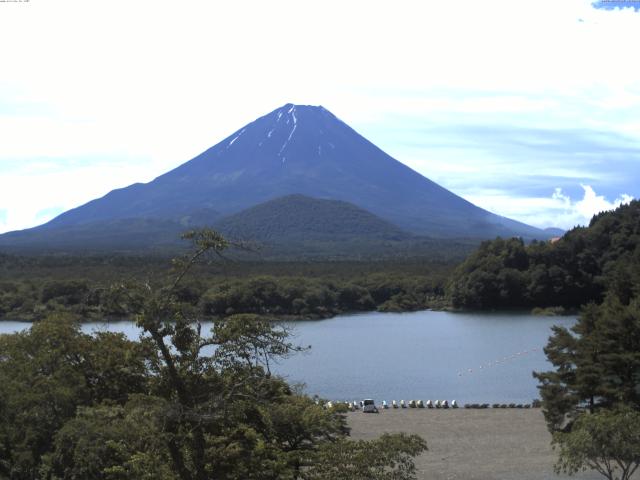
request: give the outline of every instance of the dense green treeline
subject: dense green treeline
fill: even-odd
[[[208,315],[221,315],[242,312],[262,314],[327,316],[350,311],[366,311],[378,309],[384,311],[417,310],[441,304],[444,292],[444,279],[374,274],[349,282],[319,280],[301,277],[259,277],[216,285],[203,294],[201,304],[204,313]]]
[[[591,302],[601,303],[607,293],[612,293],[625,302],[638,293],[640,286],[640,202],[634,201],[615,210],[594,216],[588,227],[576,227],[556,242],[536,242],[526,245],[519,239],[499,239],[485,242],[455,270],[448,287],[448,292],[452,305],[459,308],[476,308],[485,309],[523,307],[547,307],[558,306],[574,309]]]
[[[308,318],[322,318],[346,312],[379,310],[384,311],[404,311],[443,306],[446,276],[417,276],[372,274],[352,281],[321,278],[263,276],[229,279],[195,280],[182,286],[177,294],[180,301],[196,309],[205,317],[230,315],[237,313],[251,313],[282,316],[296,316]],[[0,282],[0,317],[10,319],[37,320],[53,312],[64,310],[77,314],[86,319],[128,317],[133,314],[113,300],[113,290],[108,286],[102,286],[81,280],[47,280],[35,281]]]
[[[346,312],[378,310],[385,311],[404,311],[443,306],[445,285],[453,265],[447,263],[411,262],[248,262],[228,261],[221,263],[195,266],[193,279],[180,286],[180,300],[199,311],[204,316],[222,316],[234,313],[249,313],[320,318]],[[5,257],[0,260],[0,318],[11,319],[36,320],[59,310],[69,311],[88,319],[107,317],[130,317],[131,313],[113,301],[112,284],[118,281],[140,281],[155,284],[164,280],[166,259],[159,257]]]
[[[462,255],[456,259],[438,260],[417,257],[408,259],[380,260],[345,260],[331,261],[326,259],[310,261],[298,260],[290,261],[238,260],[229,255],[217,262],[193,266],[194,276],[205,279],[227,278],[240,278],[265,275],[317,277],[346,280],[377,273],[417,275],[446,274],[467,255]],[[139,280],[166,275],[166,267],[172,257],[150,255],[142,256],[117,254],[105,255],[43,255],[25,256],[0,254],[0,281],[11,280],[55,279],[82,279],[93,282],[110,282],[119,281],[125,278],[133,278]]]

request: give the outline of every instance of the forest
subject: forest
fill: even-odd
[[[613,294],[626,303],[640,291],[640,201],[633,201],[613,211],[601,213],[593,217],[588,227],[576,227],[555,242],[533,242],[527,245],[519,238],[499,239],[484,242],[453,272],[447,288],[447,295],[454,307],[464,309],[489,309],[512,308],[557,307],[575,311],[589,303],[601,303],[608,294]]]
[[[402,311],[441,307],[444,303],[445,285],[454,263],[423,260],[410,261],[352,262],[253,262],[218,259],[219,261],[194,266],[194,275],[180,287],[179,300],[198,310],[202,316],[207,318],[239,313],[265,314],[283,317],[323,318],[346,312],[378,310],[383,311]],[[0,318],[32,321],[42,319],[52,312],[69,311],[87,319],[131,317],[132,313],[113,301],[113,283],[125,281],[141,281],[153,284],[166,280],[168,258],[147,256],[76,256],[48,257],[3,255],[0,259]]]

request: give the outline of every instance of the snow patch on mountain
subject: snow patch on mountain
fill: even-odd
[[[293,104],[287,113],[291,114],[291,118],[293,122],[293,127],[287,139],[283,145],[282,146],[278,154],[280,156],[286,147],[290,142],[297,127],[297,118],[295,112],[295,107]],[[289,123],[289,119],[287,119],[287,124]],[[283,162],[284,164],[284,159]]]
[[[233,145],[240,136],[245,132],[246,128],[244,128],[228,143],[227,148],[228,148]]]

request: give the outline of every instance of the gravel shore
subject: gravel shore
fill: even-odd
[[[550,445],[550,437],[540,409],[489,409],[483,410],[461,409],[412,409],[384,410],[379,414],[366,414],[354,412],[348,414],[348,421],[353,439],[372,439],[386,432],[403,432],[419,434],[427,441],[429,451],[417,458],[416,463],[419,471],[418,478],[426,480],[525,480],[566,479],[593,480],[605,478],[594,472],[585,472],[572,477],[555,475],[553,468],[556,456]]]

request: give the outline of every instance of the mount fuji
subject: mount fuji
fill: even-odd
[[[551,236],[548,232],[492,213],[470,203],[391,157],[323,107],[287,104],[250,123],[193,159],[145,184],[138,183],[112,191],[103,197],[63,213],[45,225],[0,236],[0,247],[13,245],[54,247],[59,244],[69,248],[106,235],[116,243],[158,241],[190,226],[225,224],[224,217],[244,218],[238,212],[281,197],[300,195],[313,199],[345,202],[376,216],[385,225],[391,225],[411,234],[439,238],[492,238],[498,235],[543,239]],[[102,240],[108,248],[109,241]]]

